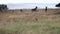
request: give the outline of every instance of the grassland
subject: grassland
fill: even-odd
[[[59,14],[56,14],[56,12],[59,12],[60,10],[57,11],[57,10],[54,9],[50,9],[48,10],[47,15],[44,10],[39,10],[37,12],[32,12],[30,10],[23,10],[23,12],[20,12],[21,11],[15,10],[15,12],[12,12],[12,10],[10,12],[7,13],[2,13],[0,14],[0,34],[60,34],[60,15]],[[54,14],[55,13],[55,14]],[[36,19],[37,19],[37,20]]]

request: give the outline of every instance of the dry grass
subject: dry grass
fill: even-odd
[[[44,10],[45,9],[40,9],[39,11],[39,8],[37,12],[32,12],[31,10],[25,9],[24,9],[22,13],[20,10],[9,10],[9,12],[5,13],[1,13],[0,16],[0,34],[60,34],[60,15],[59,14],[55,14],[55,13],[60,11],[60,10],[56,9],[48,9],[47,15]],[[56,10],[57,10],[57,11],[56,12]]]

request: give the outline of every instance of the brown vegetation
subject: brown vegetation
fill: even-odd
[[[38,12],[32,12],[31,9],[23,9],[23,12],[20,11],[20,9],[15,9],[17,10],[8,10],[8,12],[0,13],[0,34],[58,34],[56,33],[60,34],[60,14],[56,14],[60,12],[60,9],[49,9],[48,8],[47,13],[46,15],[45,9],[38,9],[37,8]]]
[[[8,10],[7,12],[1,13],[0,12],[0,17],[4,16],[5,17],[6,16],[10,16],[15,17],[13,16],[17,17],[26,16],[33,16],[31,15],[35,16],[38,16],[45,15],[46,11],[45,13],[45,9],[38,9],[37,8],[38,12],[34,12],[34,13],[30,10],[32,9],[17,9],[15,10]],[[60,14],[60,9],[48,9],[47,12],[47,14],[53,15],[56,14],[54,15]],[[22,13],[22,11],[23,11],[23,12]],[[3,16],[1,16],[1,15],[2,15]],[[20,15],[21,16],[19,16],[19,15]]]
[[[45,9],[38,9],[37,8],[38,12],[32,12],[31,9],[23,9],[23,12],[20,11],[20,9],[15,9],[17,10],[8,10],[8,12],[0,13],[0,19],[3,18],[15,19],[16,18],[29,18],[29,17],[31,18],[27,21],[32,22],[36,22],[40,19],[38,18],[46,18],[55,19],[57,16],[59,19],[60,15],[60,9],[49,9],[48,8],[47,13],[46,15]],[[6,24],[6,22],[5,24],[3,20],[3,23],[0,23],[1,24],[7,25]],[[1,20],[0,22],[2,22]],[[8,23],[7,22],[7,24],[8,24]]]

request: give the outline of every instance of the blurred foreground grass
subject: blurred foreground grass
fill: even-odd
[[[59,17],[55,18],[42,17],[40,18],[39,16],[38,19],[39,20],[35,21],[34,17],[29,17],[31,16],[24,18],[0,18],[0,23],[4,23],[6,24],[4,25],[2,24],[3,26],[0,26],[0,34],[60,34],[60,18]],[[7,24],[8,24],[8,25],[7,26]],[[1,25],[1,24],[0,24],[0,25]]]

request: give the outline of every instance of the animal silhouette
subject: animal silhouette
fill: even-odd
[[[32,12],[37,10],[37,5],[33,10],[32,8]]]

